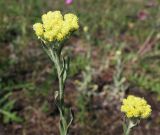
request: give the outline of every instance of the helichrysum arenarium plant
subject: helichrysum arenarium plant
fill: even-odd
[[[124,125],[124,135],[129,135],[131,131],[131,129],[137,125],[140,121],[141,119],[145,119],[149,117],[151,115],[151,111],[152,111],[151,107],[147,102],[145,99],[131,95],[130,95],[125,99],[123,99],[123,103],[121,107],[121,111],[125,113],[127,119],[125,124]]]
[[[68,129],[73,119],[71,111],[69,108],[65,107],[64,102],[64,94],[65,82],[68,74],[69,66],[69,59],[63,57],[62,52],[64,45],[64,41],[75,31],[79,28],[78,21],[78,17],[75,15],[71,13],[66,14],[63,16],[60,11],[49,11],[49,12],[43,15],[42,16],[42,22],[36,23],[33,26],[34,31],[38,38],[42,41],[42,45],[44,49],[54,64],[57,70],[58,77],[59,83],[59,90],[56,92],[55,97],[56,103],[59,109],[60,115],[60,122],[59,126],[60,130],[60,135],[67,135],[68,131]]]

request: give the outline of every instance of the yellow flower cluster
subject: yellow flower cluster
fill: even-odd
[[[128,118],[146,118],[150,116],[151,114],[151,106],[149,105],[148,104],[145,99],[138,97],[132,96],[134,95],[130,95],[125,99],[123,99],[123,105],[121,107],[121,111],[125,113]]]
[[[61,41],[73,31],[77,30],[79,28],[78,21],[78,17],[75,15],[70,13],[66,14],[63,16],[60,11],[53,11],[55,12],[50,11],[49,12],[43,15],[42,16],[42,23],[36,23],[33,25],[33,29],[38,37],[44,41],[49,42],[57,41]]]

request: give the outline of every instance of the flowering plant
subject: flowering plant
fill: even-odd
[[[144,119],[148,118],[151,114],[151,107],[147,102],[145,99],[131,95],[130,95],[125,99],[123,99],[123,105],[121,107],[121,111],[125,113],[128,119],[128,121],[126,125],[124,125],[124,135],[129,135],[130,132],[133,127],[137,125],[140,120],[140,119]]]
[[[68,129],[73,119],[71,111],[69,108],[65,107],[64,102],[64,93],[65,83],[69,69],[69,58],[64,58],[62,55],[62,50],[64,46],[64,42],[72,33],[73,32],[79,28],[78,21],[78,17],[75,15],[71,13],[66,14],[63,16],[60,11],[49,11],[49,12],[43,15],[42,16],[42,23],[36,23],[33,25],[33,29],[38,38],[42,41],[42,45],[44,49],[54,64],[57,70],[58,77],[59,83],[59,89],[55,94],[55,98],[60,114],[60,122],[59,126],[60,130],[60,135],[67,135],[68,131]]]

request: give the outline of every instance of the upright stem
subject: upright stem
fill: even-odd
[[[61,74],[62,68],[61,67],[60,56],[58,56],[58,55],[55,51],[55,55],[56,59],[54,60],[56,60],[56,64],[55,64],[57,69],[59,84],[59,95],[60,105],[62,106],[64,102],[64,84],[63,79]]]
[[[59,84],[59,92],[58,93],[60,105],[62,108],[62,106],[64,102],[64,84],[63,79],[61,75],[62,68],[61,65],[60,54],[56,51],[52,51],[51,47],[49,50],[53,61],[55,65],[57,71]]]
[[[132,120],[129,119],[128,124],[127,124],[125,129],[124,130],[124,135],[130,135],[131,129],[137,125],[137,121],[135,124]]]
[[[47,51],[52,61],[54,62],[57,72],[59,84],[58,97],[56,97],[56,99],[58,98],[57,102],[57,106],[59,110],[60,116],[60,124],[59,122],[60,135],[67,135],[69,126],[70,126],[73,119],[73,117],[70,109],[66,107],[65,108],[64,101],[64,93],[65,81],[67,74],[66,76],[67,72],[66,74],[67,70],[67,68],[65,64],[66,64],[63,60],[62,58],[61,60],[61,52],[56,50],[52,50],[54,49],[50,47],[48,51]]]
[[[128,126],[126,131],[125,134],[125,135],[129,135],[131,130],[132,129]]]

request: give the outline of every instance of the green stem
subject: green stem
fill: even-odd
[[[61,60],[61,50],[59,51],[52,49],[54,48],[49,47],[47,52],[49,52],[49,55],[52,61],[54,62],[57,72],[59,84],[58,96],[57,99],[58,97],[57,103],[58,103],[57,105],[59,109],[60,115],[60,124],[59,122],[60,135],[67,135],[68,129],[73,119],[72,113],[71,113],[70,109],[66,108],[64,104],[64,94],[65,82],[67,69],[65,64],[66,64],[63,60],[62,58]]]
[[[128,126],[126,131],[125,134],[125,135],[129,135],[131,130],[132,129]]]
[[[61,74],[62,68],[61,67],[60,56],[58,56],[58,55],[55,51],[56,60],[56,64],[55,64],[57,69],[59,84],[59,96],[60,104],[62,105],[64,101],[64,85],[63,78]]]
[[[132,120],[129,119],[128,124],[126,124],[126,128],[124,130],[124,135],[130,135],[131,129],[137,125],[137,121],[135,124]]]
[[[63,79],[61,75],[62,68],[61,67],[60,57],[60,53],[59,53],[56,51],[52,51],[52,48],[49,48],[50,53],[52,58],[52,60],[54,63],[57,71],[59,83],[59,90],[58,97],[59,95],[60,106],[62,106],[64,101],[64,84]]]

